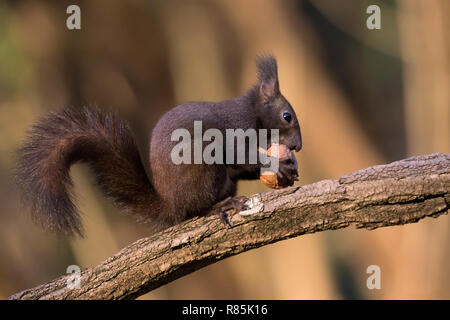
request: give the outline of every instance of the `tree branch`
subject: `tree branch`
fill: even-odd
[[[63,276],[49,283],[12,295],[9,299],[128,299],[137,297],[194,271],[230,256],[282,240],[310,233],[353,226],[369,229],[416,222],[425,217],[435,217],[448,212],[450,200],[450,155],[438,154],[414,157],[389,164],[371,167],[334,180],[326,180],[300,187],[295,187],[254,195],[251,199],[252,209],[229,216],[233,228],[227,229],[216,216],[194,218],[152,236],[138,240],[97,266],[81,271],[81,289],[68,289],[67,282],[69,275]]]

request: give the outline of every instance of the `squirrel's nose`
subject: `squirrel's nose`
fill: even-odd
[[[296,150],[294,151],[299,152],[302,148],[302,142],[299,142],[301,143],[295,145],[290,148],[292,150]]]

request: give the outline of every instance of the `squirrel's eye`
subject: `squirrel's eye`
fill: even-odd
[[[292,118],[292,117],[290,113],[285,112],[284,114],[283,112],[283,118],[288,122],[290,122]]]

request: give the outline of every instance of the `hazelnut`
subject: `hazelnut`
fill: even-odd
[[[280,179],[276,172],[268,171],[264,171],[260,176],[260,181],[264,184],[270,188],[275,189],[281,189],[288,186],[292,184],[293,181],[290,181],[286,179]],[[297,162],[293,153],[287,146],[280,144],[282,145],[274,145],[270,147],[267,151],[267,156],[276,156],[276,149],[278,146],[278,158],[282,161],[286,161],[290,159],[297,169]],[[274,155],[271,154],[274,153]]]

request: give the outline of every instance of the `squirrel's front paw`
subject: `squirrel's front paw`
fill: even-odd
[[[260,180],[267,186],[274,189],[279,189],[291,186],[293,185],[295,181],[298,181],[298,164],[293,152],[283,145],[279,145],[278,157],[274,157],[275,161],[278,161],[278,170],[275,172],[270,170],[263,172],[260,176]]]
[[[298,169],[297,163],[294,156],[294,158],[289,158],[281,160],[280,160],[279,164],[279,168],[277,174],[278,185],[282,187],[286,187],[291,186],[293,185],[295,181],[298,181],[298,172],[297,167]]]

